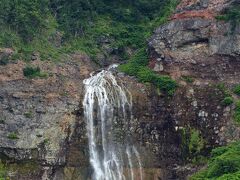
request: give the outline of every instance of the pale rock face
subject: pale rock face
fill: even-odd
[[[154,69],[153,70],[157,72],[160,72],[164,70],[164,68],[162,64],[163,63],[156,63]]]

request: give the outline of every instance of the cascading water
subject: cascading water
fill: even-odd
[[[85,95],[83,103],[85,119],[86,120],[89,145],[90,162],[94,171],[92,179],[95,180],[129,180],[127,179],[136,180],[143,179],[142,166],[139,154],[136,147],[131,144],[129,132],[129,123],[132,117],[131,113],[132,103],[131,95],[124,86],[119,85],[115,77],[110,69],[116,67],[113,66],[107,70],[103,70],[95,75],[93,75],[88,79],[84,80],[85,88]],[[136,170],[133,169],[137,169],[138,174],[135,175]]]

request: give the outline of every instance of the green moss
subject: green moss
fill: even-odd
[[[32,78],[40,77],[41,78],[47,78],[48,76],[48,74],[44,72],[41,72],[40,68],[38,67],[27,66],[23,69],[23,73],[25,77]]]
[[[224,106],[228,106],[232,104],[233,104],[234,100],[232,97],[225,97],[224,100],[222,100],[221,104]]]
[[[236,95],[240,96],[240,85],[236,85],[233,89],[233,91]]]
[[[33,115],[32,111],[27,111],[29,112],[25,112],[24,115],[26,118],[32,118],[33,116]]]
[[[232,179],[238,179],[240,170],[240,142],[236,142],[224,147],[220,147],[213,150],[211,155],[211,159],[208,162],[208,167],[205,169],[197,173],[193,176],[190,178],[193,180],[197,180],[201,179],[205,180],[210,179],[224,180],[229,178]]]
[[[202,154],[202,152],[205,146],[205,142],[199,131],[200,130],[189,128],[184,128],[182,129],[181,130],[181,137],[182,141],[181,143],[182,155],[183,159],[195,164],[199,165],[200,164],[204,164],[206,161],[206,156],[205,158]]]
[[[234,112],[234,118],[235,122],[240,123],[240,101],[237,101],[235,105],[236,105]]]
[[[12,140],[14,140],[19,139],[17,133],[13,132],[9,134],[8,135],[7,137]]]

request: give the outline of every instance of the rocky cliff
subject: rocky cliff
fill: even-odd
[[[173,97],[169,97],[158,91],[155,87],[138,83],[136,79],[125,75],[119,72],[114,72],[118,78],[130,91],[133,97],[133,120],[131,124],[131,133],[144,161],[145,179],[185,179],[189,175],[201,168],[201,164],[193,165],[193,156],[208,156],[209,150],[217,146],[222,145],[240,138],[240,130],[233,120],[234,105],[227,106],[222,104],[226,95],[225,91],[240,83],[240,55],[240,26],[232,27],[231,22],[219,21],[214,18],[238,2],[237,1],[221,0],[182,0],[168,23],[158,28],[148,42],[148,50],[150,55],[149,67],[160,74],[168,74],[178,82],[179,86]],[[0,65],[0,157],[7,165],[8,176],[12,179],[64,179],[68,180],[87,179],[91,173],[88,160],[88,150],[85,125],[83,117],[82,100],[84,93],[82,81],[93,71],[97,70],[97,66],[91,62],[87,56],[77,53],[67,57],[65,61],[56,63],[36,60],[31,62],[32,65],[39,66],[43,72],[49,73],[47,78],[30,79],[23,76],[23,70],[26,65],[23,61],[12,61],[6,65]],[[190,149],[191,137],[195,131],[201,144],[197,144],[197,150]],[[11,55],[11,50],[5,48],[1,53],[1,58]],[[232,97],[238,99],[237,95]]]

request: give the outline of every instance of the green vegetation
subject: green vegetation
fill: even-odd
[[[223,14],[224,15],[222,15],[215,17],[219,20],[229,21],[231,23],[232,27],[232,32],[236,27],[236,25],[240,23],[240,5],[235,5],[225,11]]]
[[[109,1],[105,0],[74,0],[70,1],[66,0],[45,0],[41,1],[35,0],[18,0],[14,1],[0,0],[1,5],[0,10],[0,23],[1,27],[0,34],[0,47],[11,47],[15,49],[18,56],[23,59],[28,60],[33,52],[39,52],[42,59],[58,59],[62,54],[77,51],[83,51],[89,55],[94,56],[102,50],[99,44],[99,38],[106,37],[112,40],[110,47],[122,51],[125,47],[129,47],[137,49],[145,44],[145,40],[151,33],[154,28],[167,21],[167,18],[176,6],[178,0],[134,0],[130,1],[124,0]],[[60,35],[60,45],[54,42]]]
[[[14,1],[0,0],[1,5],[0,14],[0,24],[2,28],[0,30],[0,47],[9,47],[15,49],[14,59],[22,59],[27,61],[31,61],[32,54],[38,52],[41,60],[57,60],[65,54],[80,51],[85,53],[92,57],[94,61],[99,52],[104,53],[105,51],[101,44],[101,39],[107,39],[109,48],[115,50],[118,55],[124,60],[129,60],[129,64],[123,65],[120,69],[130,75],[134,75],[142,82],[147,82],[152,83],[160,89],[170,95],[174,93],[176,86],[176,82],[172,80],[167,76],[160,76],[155,74],[147,67],[148,61],[147,54],[144,50],[146,45],[146,40],[151,34],[154,29],[166,21],[176,7],[178,0],[130,0],[132,1],[122,0],[111,1],[105,0],[74,0],[70,1],[66,0],[45,0],[41,1],[35,0],[18,0]],[[31,78],[38,77],[46,77],[47,74],[42,73],[38,67],[28,67],[23,70],[24,76]],[[126,48],[131,48],[132,53],[127,53]],[[5,59],[4,64],[8,62]]]
[[[28,111],[30,112],[25,112],[24,115],[26,118],[32,118],[33,116],[33,115],[32,111]]]
[[[224,83],[220,83],[216,85],[216,88],[220,90],[221,92],[222,90],[222,92],[225,98],[226,97],[231,97],[231,93],[225,85]]]
[[[23,161],[15,163],[10,163],[6,161],[1,162],[0,160],[0,180],[8,180],[12,179],[8,176],[8,172],[10,174],[14,172],[14,173],[23,175],[24,176],[29,176],[31,174],[38,174],[41,168],[40,168],[39,164],[35,161]]]
[[[230,96],[229,97],[225,97],[222,101],[221,104],[224,106],[228,106],[234,103],[234,99]]]
[[[190,154],[194,157],[195,155],[199,154],[204,147],[204,141],[202,137],[201,136],[199,131],[195,129],[191,129],[190,134],[189,149]]]
[[[236,105],[234,114],[234,118],[235,122],[240,123],[240,100],[236,102],[235,105]]]
[[[40,77],[41,78],[47,78],[48,76],[48,74],[44,72],[41,72],[40,68],[38,67],[27,66],[23,69],[23,73],[25,77],[32,78]]]
[[[236,180],[240,178],[240,142],[236,142],[224,147],[220,147],[213,150],[212,151],[211,158],[208,162],[208,167],[205,169],[195,174],[191,179],[194,180],[209,180],[213,179],[220,180],[228,180],[226,179]]]
[[[233,91],[236,95],[240,96],[240,85],[236,85],[233,89]]]
[[[7,175],[7,171],[5,166],[0,160],[0,180],[6,180]]]
[[[46,138],[47,139],[44,139],[43,143],[44,145],[48,145],[50,143],[50,139]]]
[[[8,137],[10,139],[14,140],[19,139],[17,133],[13,132],[9,134]]]
[[[146,83],[151,83],[164,92],[171,96],[172,95],[173,95],[177,87],[177,83],[168,76],[165,76],[159,75],[155,73],[149,68],[147,67],[148,61],[148,57],[146,52],[145,49],[140,49],[130,60],[127,64],[124,64],[119,67],[121,71],[133,76],[136,76],[139,81]]]
[[[188,83],[193,83],[194,82],[194,78],[190,76],[182,76],[181,79]]]
[[[205,147],[205,142],[198,129],[188,129],[184,128],[181,130],[182,142],[182,146],[181,146],[183,153],[183,158],[194,164],[204,164],[206,161],[206,157],[205,157],[202,155],[204,147]]]

